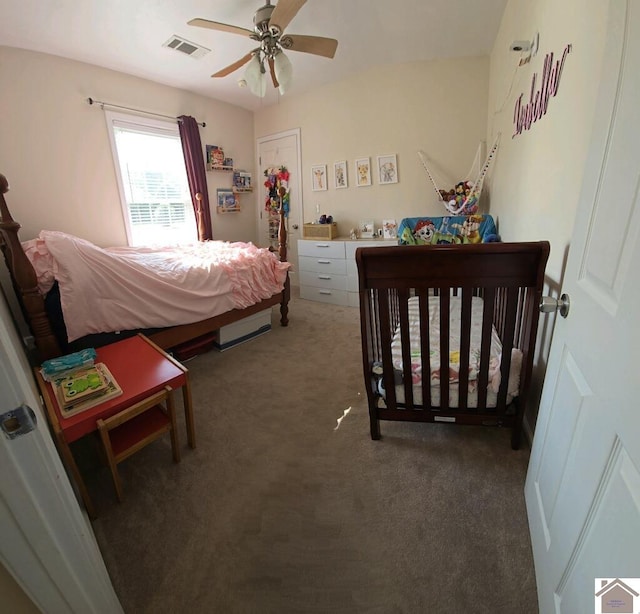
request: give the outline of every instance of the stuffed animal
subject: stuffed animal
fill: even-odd
[[[441,196],[449,212],[455,215],[470,215],[476,213],[478,207],[476,194],[472,193],[473,185],[468,181],[460,181],[451,189],[447,191],[443,190],[439,190]]]

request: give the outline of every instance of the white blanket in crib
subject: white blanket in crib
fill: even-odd
[[[482,333],[483,301],[481,297],[473,297],[471,311],[470,351],[469,360],[469,392],[468,405],[473,408],[477,403],[477,381],[479,377]],[[450,406],[457,407],[460,358],[461,307],[461,297],[451,297],[449,313],[450,322],[449,361]],[[439,405],[439,389],[441,377],[440,332],[440,297],[429,297],[430,384],[432,392],[432,405]],[[410,332],[411,376],[414,389],[414,401],[419,404],[422,402],[422,369],[420,332],[419,299],[415,296],[408,301]],[[488,380],[488,406],[495,406],[501,379],[500,367],[502,355],[502,344],[495,329],[492,328]],[[522,352],[514,347],[512,351],[507,403],[518,394],[522,356]],[[391,349],[394,369],[403,372],[402,346],[399,328],[392,341]],[[403,386],[396,386],[398,401],[404,402]]]

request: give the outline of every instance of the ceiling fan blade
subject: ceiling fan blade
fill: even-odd
[[[338,44],[338,40],[323,37],[300,35],[292,35],[285,36],[291,40],[293,43],[285,48],[295,51],[309,53],[329,58],[333,58],[336,52]]]
[[[226,67],[210,76],[215,77],[224,77],[232,73],[251,60],[254,53],[253,51],[247,54],[240,59]]]
[[[278,27],[282,33],[287,26],[306,2],[308,0],[279,0],[273,11],[269,20],[269,26],[278,26]]]
[[[246,36],[254,35],[254,31],[244,28],[200,18],[195,18],[186,23],[189,25],[206,28]]]
[[[269,58],[268,62],[269,64],[270,72],[273,84],[275,88],[279,88],[279,84],[277,79],[275,73],[274,61],[273,58]]]

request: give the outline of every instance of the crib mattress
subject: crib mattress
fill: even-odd
[[[477,407],[482,334],[483,302],[482,297],[472,297],[467,407]],[[461,297],[450,297],[449,319],[450,317],[449,364],[448,380],[449,384],[449,407],[458,407],[459,387],[461,310]],[[440,297],[429,297],[429,329],[431,406],[439,406],[440,402],[441,363],[440,346]],[[411,368],[414,404],[422,405],[422,387],[423,375],[422,370],[419,301],[418,297],[411,297],[408,302]],[[495,328],[492,329],[487,394],[487,407],[495,407],[501,380],[500,368],[502,355],[502,344]],[[507,393],[507,403],[511,402],[518,394],[522,361],[522,352],[515,347],[512,351],[510,371]],[[401,336],[398,328],[394,335],[391,346],[393,366],[397,376],[401,376],[404,371]],[[404,403],[404,387],[401,383],[396,386],[397,403]]]

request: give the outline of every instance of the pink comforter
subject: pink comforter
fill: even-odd
[[[59,283],[63,313],[70,341],[91,333],[170,326],[195,322],[237,308],[243,308],[270,297],[282,290],[290,264],[280,262],[275,254],[249,243],[235,243],[211,241],[178,247],[146,248],[100,248],[85,240],[58,231],[42,231],[39,236],[52,256],[54,277]]]

